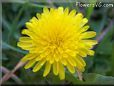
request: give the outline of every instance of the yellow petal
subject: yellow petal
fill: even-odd
[[[36,39],[37,36],[32,32],[27,29],[23,29],[22,31],[22,35],[23,34],[27,35],[34,39]]]
[[[30,33],[27,29],[23,29],[22,31],[22,35],[23,34],[29,35]]]
[[[31,43],[32,41],[30,37],[20,37],[19,40],[21,42],[27,42]]]
[[[36,28],[38,23],[38,19],[35,17],[34,17],[29,21],[31,22],[27,22],[25,23],[28,30],[32,32],[36,33]]]
[[[76,14],[76,10],[72,10],[69,14],[70,16],[74,16]]]
[[[33,24],[29,22],[27,22],[25,23],[27,28],[31,31],[33,30],[32,27],[33,29]]]
[[[35,66],[33,69],[33,72],[35,72],[39,71],[44,64],[46,60],[42,59],[44,60],[39,61]]]
[[[73,66],[76,66],[76,64],[72,57],[70,57],[66,60]]]
[[[42,60],[44,57],[40,56],[38,56],[38,58],[37,56],[35,60],[38,61]]]
[[[18,41],[17,46],[24,47],[32,47],[33,46],[31,42],[19,42]]]
[[[29,50],[33,47],[32,43],[26,42],[18,42],[17,45],[18,46],[25,50]]]
[[[69,11],[69,8],[65,8],[64,13],[66,15],[68,15]]]
[[[74,57],[76,56],[76,51],[75,51],[68,49],[64,51],[66,52],[66,53],[71,56]]]
[[[93,46],[86,42],[80,41],[79,48],[90,49],[93,47]]]
[[[80,48],[79,51],[79,55],[82,57],[87,57],[87,52],[86,54],[87,51],[83,49],[85,48]]]
[[[49,9],[46,7],[44,7],[43,10],[44,13],[49,13]]]
[[[99,42],[96,40],[83,40],[83,42],[89,45],[95,45]]]
[[[53,64],[54,63],[54,59],[55,58],[51,57],[49,59],[50,64]]]
[[[75,73],[75,68],[69,63],[67,63],[67,67],[68,69],[71,73]]]
[[[87,31],[89,32],[82,33],[81,37],[82,39],[91,38],[96,36],[96,32],[92,31]]]
[[[81,63],[85,66],[86,66],[86,64],[82,57],[78,56],[77,57]]]
[[[59,65],[59,76],[61,80],[65,79],[65,72],[64,67],[60,62]]]
[[[81,23],[81,27],[85,25],[88,21],[88,19],[86,18],[84,18]]]
[[[50,13],[53,13],[55,11],[54,8],[50,8]]]
[[[54,59],[57,63],[59,61],[60,57],[60,55],[56,54],[54,54]]]
[[[51,65],[48,61],[46,64],[46,65],[43,75],[43,77],[47,76],[50,71],[51,67]]]
[[[53,64],[53,73],[56,75],[58,75],[58,64],[59,63],[55,62]]]
[[[31,17],[33,18],[29,21],[33,24],[35,24],[33,26],[38,24],[38,19],[35,17]]]
[[[63,13],[63,7],[59,7],[58,10],[59,13]]]
[[[75,17],[76,21],[78,20],[81,21],[83,17],[83,14],[82,13],[78,13]]]
[[[20,60],[23,62],[27,61],[28,60],[34,59],[36,56],[36,55],[30,53],[26,55]]]
[[[84,66],[82,67],[86,66],[86,64],[84,60],[83,61],[82,57],[78,56],[75,57],[77,58],[74,58],[76,62],[77,66]]]
[[[85,25],[82,29],[81,27],[81,32],[84,32],[88,30],[89,28],[88,24],[86,27]]]
[[[61,62],[62,64],[66,66],[67,64],[67,60],[63,58],[62,57]]]
[[[34,59],[32,60],[31,60],[26,64],[24,68],[27,69],[33,66],[36,61]]]
[[[37,13],[36,16],[39,20],[41,18],[41,14]]]
[[[92,50],[88,50],[88,55],[89,55],[93,56],[95,52]]]
[[[31,31],[27,29],[23,29],[22,31],[22,35],[23,34],[30,36],[30,38],[34,40],[34,41],[39,40],[36,38],[38,38],[36,33]]]
[[[82,63],[78,61],[77,62],[77,68],[81,71],[83,72],[84,70],[84,65],[82,65]]]

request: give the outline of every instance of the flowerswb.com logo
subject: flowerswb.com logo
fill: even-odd
[[[114,4],[112,3],[104,3],[100,2],[94,3],[86,3],[76,2],[76,6],[83,7],[114,7]]]

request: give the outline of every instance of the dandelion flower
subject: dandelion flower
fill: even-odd
[[[25,69],[27,69],[31,67],[33,67],[33,72],[35,72],[39,71],[44,65],[45,67],[43,75],[44,77],[48,75],[51,69],[52,69],[54,74],[59,76],[61,80],[64,79],[65,79],[65,69],[68,69],[69,72],[74,73],[75,73],[75,68],[77,68],[82,72],[84,71],[84,67],[86,66],[85,60],[84,62],[83,57],[85,57],[88,55],[94,55],[94,51],[90,49],[92,49],[93,45],[97,44],[97,41],[95,40],[89,39],[96,35],[96,32],[92,31],[87,31],[89,27],[86,23],[88,22],[87,18],[83,18],[83,17],[82,13],[76,13],[76,11],[75,10],[69,11],[69,9],[67,8],[63,9],[63,7],[53,8],[48,9],[48,8],[45,7],[42,14],[37,13],[36,17],[34,17],[28,22],[26,24],[27,29],[23,29],[22,34],[24,34],[24,36],[20,37],[19,41],[17,45],[23,49],[29,51],[29,53],[22,58],[22,61],[27,61],[27,64],[25,65]]]

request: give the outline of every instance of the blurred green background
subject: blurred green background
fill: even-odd
[[[25,22],[29,21],[32,17],[36,15],[37,12],[40,13],[42,12],[42,8],[46,6],[50,8],[51,7],[57,7],[61,6],[65,7],[69,7],[70,10],[75,9],[79,12],[82,12],[86,18],[87,17],[89,20],[89,24],[91,28],[88,30],[93,30],[97,32],[97,35],[95,39],[96,39],[100,42],[94,48],[95,52],[96,52],[94,56],[85,58],[87,64],[84,74],[83,72],[84,81],[79,81],[76,73],[73,75],[66,71],[66,76],[65,80],[60,81],[58,76],[54,76],[51,71],[49,75],[45,78],[42,77],[43,68],[38,72],[34,73],[30,70],[32,69],[25,70],[23,67],[19,68],[14,74],[16,75],[12,78],[11,78],[4,83],[5,84],[39,84],[37,85],[45,84],[49,84],[47,85],[54,84],[80,84],[114,84],[114,7],[84,7],[86,8],[82,7],[76,6],[76,3],[69,0],[68,0],[65,2],[52,2],[49,0],[48,1],[40,2],[31,2],[19,1],[18,3],[14,2],[6,2],[2,3],[2,56],[1,61],[2,59],[2,65],[0,69],[0,71],[3,75],[4,76],[5,75],[7,71],[11,71],[16,65],[20,60],[27,52],[22,50],[16,45],[20,36],[21,36],[21,30],[25,28]]]

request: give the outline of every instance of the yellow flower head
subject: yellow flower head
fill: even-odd
[[[72,73],[75,73],[75,68],[77,68],[81,71],[83,72],[86,64],[82,57],[86,57],[88,55],[94,55],[94,51],[90,49],[92,49],[93,45],[97,44],[97,42],[98,41],[89,39],[90,38],[94,37],[96,34],[96,32],[92,31],[87,31],[89,27],[88,25],[84,25],[88,22],[87,18],[83,18],[83,15],[80,13],[76,13],[75,9],[69,12],[69,8],[63,9],[63,7],[56,8],[58,9],[53,8],[47,9],[49,8],[44,8],[42,14],[37,14],[36,17],[34,17],[28,22],[26,24],[27,29],[22,30],[22,34],[28,35],[26,36],[20,37],[18,44],[18,46],[25,50],[27,50],[30,52],[21,60],[23,61],[27,61],[27,64],[25,65],[25,69],[27,69],[33,66],[33,72],[39,71],[42,67],[44,65],[45,65],[45,69],[43,75],[44,77],[47,76],[51,69],[51,66],[55,75],[59,75],[60,79],[64,79],[65,77],[65,69],[64,67],[66,66],[68,70]]]

